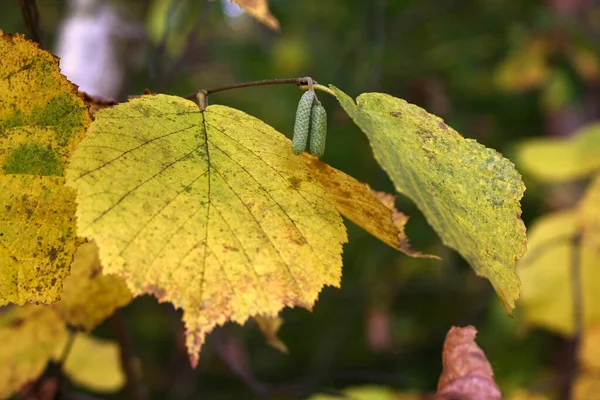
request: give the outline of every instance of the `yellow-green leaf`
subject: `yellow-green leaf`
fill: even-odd
[[[529,251],[518,263],[518,273],[522,282],[521,297],[518,308],[522,309],[524,321],[530,325],[541,326],[564,335],[571,335],[573,331],[573,304],[571,272],[572,264],[573,238],[579,231],[580,227],[577,211],[569,210],[546,215],[533,223],[529,231]],[[582,306],[584,323],[585,327],[600,320],[600,269],[598,263],[600,252],[581,242],[580,255],[581,292],[583,300]]]
[[[523,172],[531,175],[537,179],[552,182],[562,182],[585,177],[600,168],[600,123],[594,123],[584,127],[576,132],[570,138],[537,138],[524,141],[518,146],[517,163]]]
[[[369,186],[338,170],[324,163],[317,158],[304,152],[302,156],[310,168],[313,175],[323,186],[330,196],[340,213],[353,222],[392,247],[399,250],[412,257],[438,258],[439,257],[424,254],[412,249],[405,231],[405,226],[408,221],[409,217],[395,209],[395,197],[388,194],[371,190]]]
[[[90,118],[83,102],[78,96],[76,87],[60,74],[56,57],[38,47],[35,43],[25,40],[22,35],[7,35],[0,33],[0,211],[0,266],[0,306],[9,302],[20,304],[31,301],[49,303],[57,300],[77,243],[74,228],[74,194],[64,186],[62,178],[65,164],[73,149],[84,134]]]
[[[119,344],[115,342],[101,339],[86,334],[78,333],[73,340],[73,342],[63,366],[63,370],[72,382],[80,386],[96,392],[114,392],[124,387],[125,379],[121,366]],[[66,344],[69,339],[65,338],[63,342],[56,346],[53,356],[55,361],[60,361]]]
[[[268,27],[274,30],[279,30],[280,28],[278,20],[273,16],[269,10],[268,4],[268,0],[229,0],[236,3],[252,16],[261,22]]]
[[[64,281],[64,288],[60,301],[53,305],[59,313],[69,325],[86,330],[91,330],[108,317],[118,308],[128,304],[132,298],[131,293],[122,279],[114,275],[103,275],[98,256],[98,249],[94,242],[90,242],[80,246],[76,253],[71,268],[71,273]]]
[[[10,302],[22,305],[28,302],[50,303],[59,299],[62,288],[62,281],[69,273],[69,267],[76,249],[74,192],[65,186],[63,177],[23,175],[0,175],[0,273],[0,306]]]
[[[261,314],[274,316],[285,306],[299,305],[310,309],[324,285],[338,286],[341,278],[341,253],[346,234],[342,220],[322,186],[313,178],[304,162],[289,151],[289,140],[261,121],[228,107],[214,105],[201,112],[193,102],[172,96],[158,95],[142,97],[98,112],[86,138],[74,153],[67,174],[67,180],[78,192],[78,233],[96,240],[105,273],[121,275],[135,295],[148,293],[183,309],[187,335],[187,344],[192,364],[196,364],[206,334],[215,326],[230,320],[241,323],[251,316]]]
[[[385,94],[369,93],[359,96],[356,103],[340,90],[331,86],[341,105],[370,140],[376,159],[393,181],[397,190],[412,199],[422,211],[430,224],[440,236],[445,244],[457,250],[471,265],[477,274],[490,280],[509,313],[519,295],[519,280],[515,272],[515,262],[526,250],[525,227],[520,218],[521,211],[519,202],[525,188],[513,164],[494,150],[485,147],[471,139],[465,139],[440,119],[420,108],[405,101]]]
[[[63,323],[50,307],[27,305],[22,307],[13,307],[8,309],[0,310],[0,364],[2,371],[0,375],[0,398],[7,398],[26,383],[34,380],[42,373],[56,348],[65,338],[67,333]]]

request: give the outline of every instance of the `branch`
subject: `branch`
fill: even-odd
[[[571,240],[571,258],[570,275],[572,296],[573,300],[572,304],[573,316],[573,336],[569,343],[568,363],[566,369],[566,374],[561,393],[561,398],[566,399],[571,399],[573,394],[574,385],[579,371],[579,355],[583,329],[583,297],[581,279],[581,236],[578,232]]]
[[[147,400],[147,395],[146,391],[142,386],[141,380],[135,365],[135,355],[133,351],[133,347],[131,338],[122,314],[118,309],[109,319],[108,321],[120,346],[120,359],[122,368],[126,376],[126,386],[129,393],[129,398],[133,400]]]
[[[201,97],[200,103],[202,104],[208,95],[219,92],[249,87],[284,84],[294,84],[304,90],[319,90],[327,93],[335,97],[335,94],[332,90],[325,86],[317,83],[310,77],[298,77],[296,78],[290,78],[268,79],[257,81],[253,81],[235,84],[221,87],[206,89],[202,89],[187,95],[184,98],[191,100]]]
[[[40,48],[45,49],[43,33],[41,27],[39,20],[39,12],[37,7],[36,0],[19,0],[24,22],[28,30],[32,40],[33,40],[39,44]]]

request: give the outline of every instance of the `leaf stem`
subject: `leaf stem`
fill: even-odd
[[[335,93],[325,86],[317,83],[310,77],[298,77],[296,78],[287,78],[269,79],[239,83],[231,85],[207,89],[202,89],[187,95],[184,98],[192,100],[198,98],[200,103],[201,108],[206,107],[207,103],[206,99],[209,95],[214,93],[237,89],[251,87],[285,84],[294,84],[304,90],[319,90],[327,93],[335,97]]]

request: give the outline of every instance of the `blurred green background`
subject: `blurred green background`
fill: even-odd
[[[516,140],[538,136],[566,136],[600,115],[600,5],[584,0],[421,0],[302,0],[270,0],[270,8],[281,24],[281,33],[273,32],[248,16],[227,17],[220,1],[188,0],[115,0],[110,3],[123,19],[119,24],[140,29],[141,37],[119,37],[118,55],[126,75],[118,100],[150,90],[183,96],[195,90],[259,79],[311,76],[320,83],[336,85],[353,97],[365,92],[384,92],[408,100],[438,115],[465,137],[471,137],[511,158]],[[336,390],[351,385],[380,384],[403,390],[434,392],[441,369],[441,347],[449,326],[472,324],[479,330],[478,342],[492,363],[499,385],[506,394],[521,387],[550,392],[560,391],[568,341],[541,330],[528,330],[520,323],[518,309],[514,319],[508,318],[487,281],[477,278],[459,255],[443,246],[414,204],[399,195],[396,207],[411,217],[407,231],[414,249],[442,256],[443,261],[410,258],[390,248],[348,221],[349,242],[344,249],[344,275],[341,289],[325,288],[312,313],[302,309],[283,310],[284,323],[280,336],[290,349],[287,356],[270,347],[253,322],[243,327],[228,325],[211,333],[195,371],[188,366],[178,312],[147,297],[137,299],[123,311],[140,361],[144,385],[153,399],[305,398],[313,393]],[[381,191],[393,192],[393,185],[375,162],[366,138],[331,97],[319,95],[329,113],[329,134],[324,161]],[[209,101],[235,107],[259,118],[290,137],[300,91],[289,85],[243,89],[212,95]],[[543,187],[524,176],[527,191],[522,201],[525,224],[547,211],[572,205],[579,193],[580,186]],[[59,30],[69,12],[69,1],[38,0],[42,27],[48,48],[55,48]],[[27,33],[17,0],[3,0],[0,15],[0,30]],[[108,326],[100,326],[95,333],[106,338],[114,335]],[[125,392],[111,397],[127,398]],[[118,37],[121,28],[111,30]]]

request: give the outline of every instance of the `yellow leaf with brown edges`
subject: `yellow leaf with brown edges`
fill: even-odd
[[[413,249],[410,245],[404,229],[409,217],[395,209],[395,197],[386,193],[374,191],[366,184],[359,182],[354,178],[324,163],[317,158],[304,152],[302,156],[310,168],[313,175],[323,186],[342,215],[392,247],[412,257],[440,258],[436,256],[423,254]]]
[[[324,285],[340,286],[342,245],[347,239],[342,219],[320,183],[313,177],[303,160],[289,152],[289,139],[261,121],[232,108],[212,104],[202,112],[195,103],[175,96],[156,95],[142,97],[99,111],[85,138],[72,157],[66,179],[78,192],[77,222],[79,234],[95,240],[99,248],[104,273],[121,275],[134,295],[147,293],[183,309],[188,351],[192,365],[198,363],[198,354],[207,334],[217,325],[230,321],[242,323],[252,316],[260,314],[275,316],[285,306],[312,307]]]

